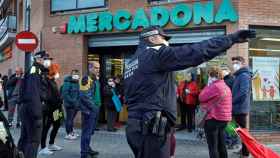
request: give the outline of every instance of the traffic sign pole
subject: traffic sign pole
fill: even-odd
[[[30,6],[31,1],[30,0],[26,0],[24,1],[25,3],[25,31],[30,31],[30,20],[31,8],[31,4]],[[25,73],[27,73],[31,67],[31,51],[28,52],[27,50],[25,53]]]

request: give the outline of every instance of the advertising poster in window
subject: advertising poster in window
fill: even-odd
[[[252,88],[253,92],[253,100],[256,101],[278,101],[280,100],[279,91],[279,65],[280,61],[279,58],[271,57],[254,57],[252,58],[253,70]]]

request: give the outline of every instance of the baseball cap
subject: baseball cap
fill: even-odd
[[[167,35],[160,27],[156,26],[151,26],[147,28],[142,31],[140,35],[140,38],[146,38],[150,36],[156,35],[160,35],[164,37],[167,41],[171,39],[171,36]]]

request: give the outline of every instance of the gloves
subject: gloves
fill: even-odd
[[[231,39],[232,39],[234,43],[241,43],[248,42],[248,39],[251,38],[256,38],[256,31],[254,30],[240,30],[236,32],[230,35],[229,35]]]

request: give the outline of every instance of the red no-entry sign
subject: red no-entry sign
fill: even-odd
[[[36,36],[36,35],[31,32],[28,32],[24,31],[19,33],[16,35],[16,46],[20,49],[26,52],[31,52],[35,50],[37,48],[38,44],[38,40]]]

